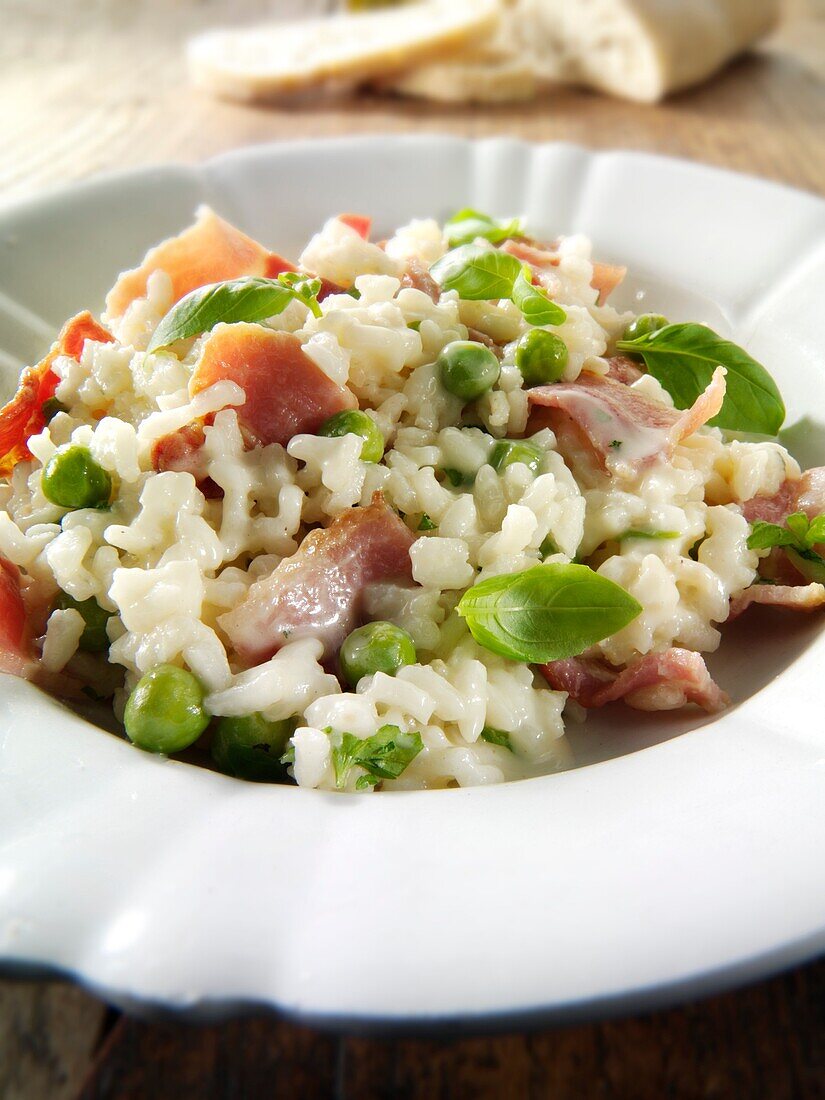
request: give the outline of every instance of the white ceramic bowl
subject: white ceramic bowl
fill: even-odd
[[[254,1003],[332,1025],[430,1027],[445,1021],[476,1029],[501,1020],[581,1016],[663,1002],[739,982],[813,955],[825,946],[825,682],[820,621],[751,612],[729,631],[714,670],[737,704],[719,718],[645,716],[619,707],[593,720],[574,739],[586,768],[498,788],[353,797],[245,784],[180,763],[153,758],[88,724],[25,683],[0,676],[0,955],[7,965],[63,971],[132,1010],[149,1004],[218,1015]],[[774,372],[789,405],[787,438],[804,464],[825,462],[825,435],[813,411],[825,407],[822,300],[825,289],[825,202],[778,186],[670,159],[496,140],[476,143],[440,137],[380,138],[261,147],[221,157],[200,168],[165,167],[95,181],[0,212],[0,352],[8,390],[19,365],[39,357],[63,319],[84,305],[95,309],[118,271],[135,263],[148,245],[186,225],[202,200],[278,251],[293,254],[326,216],[350,208],[375,215],[379,234],[415,216],[442,216],[468,203],[498,214],[525,213],[538,236],[580,231],[593,237],[600,258],[630,264],[624,304],[643,299],[675,320],[701,319],[733,334]]]

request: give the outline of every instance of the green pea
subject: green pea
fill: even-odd
[[[112,480],[110,474],[95,461],[87,447],[79,445],[71,445],[57,451],[47,463],[42,472],[41,485],[44,496],[53,503],[68,509],[97,508],[108,505],[112,490]]]
[[[124,720],[127,735],[134,744],[147,751],[167,754],[181,751],[195,742],[208,726],[210,717],[204,706],[204,687],[190,671],[171,665],[160,665],[144,675],[132,692],[126,704]]]
[[[392,676],[401,668],[415,663],[417,658],[414,642],[407,632],[389,622],[373,622],[353,631],[342,644],[339,656],[341,671],[348,684],[354,688],[362,678],[380,671]]]
[[[437,361],[437,365],[442,384],[447,391],[466,402],[472,401],[486,393],[498,380],[501,368],[499,360],[491,349],[482,344],[469,341],[454,341],[443,349]]]
[[[567,366],[569,355],[567,346],[560,336],[543,329],[536,328],[529,331],[518,342],[515,353],[515,362],[527,387],[531,387],[553,383],[561,379]]]
[[[529,441],[520,441],[500,440],[493,447],[490,456],[489,463],[497,472],[501,472],[507,467],[516,463],[524,463],[534,474],[539,472],[544,456],[542,449],[537,445]]]
[[[651,334],[667,326],[669,322],[664,316],[651,313],[647,313],[638,316],[627,326],[622,337],[623,341],[632,341]]]
[[[217,722],[211,745],[211,753],[215,762],[222,771],[242,779],[264,782],[276,782],[284,780],[287,774],[281,758],[286,749],[287,743],[297,727],[297,719],[270,721],[258,712],[243,717],[223,717]]]
[[[364,462],[379,463],[383,457],[385,444],[384,437],[374,420],[365,413],[358,410],[348,410],[334,415],[322,424],[317,434],[327,437],[341,437],[351,433],[364,439],[360,457]]]
[[[108,621],[111,617],[111,613],[103,609],[93,597],[80,602],[71,597],[68,593],[60,592],[55,602],[55,608],[62,610],[77,610],[84,619],[85,627],[79,642],[79,648],[85,652],[98,653],[107,652],[109,645],[109,640],[106,628]]]

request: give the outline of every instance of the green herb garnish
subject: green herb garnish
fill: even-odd
[[[476,642],[495,653],[519,662],[542,663],[574,656],[626,626],[641,613],[642,606],[623,588],[584,565],[568,564],[543,564],[519,573],[496,576],[483,581],[465,593],[457,607]]]
[[[342,733],[340,744],[333,748],[332,755],[337,787],[343,790],[353,765],[361,768],[367,773],[356,780],[356,790],[365,790],[383,780],[398,778],[424,747],[420,732],[403,733],[396,725],[385,725],[374,735],[365,739],[360,739],[349,733]]]
[[[521,311],[526,321],[535,326],[560,325],[566,320],[567,314],[562,308],[550,299],[546,290],[533,284],[531,280],[532,274],[529,267],[525,266],[513,283],[512,299]]]
[[[191,338],[209,331],[220,323],[257,322],[281,313],[294,301],[299,301],[310,309],[316,317],[322,315],[317,296],[321,289],[321,280],[296,272],[284,272],[275,279],[248,277],[212,284],[196,289],[176,303],[159,324],[149,345],[148,352],[154,352],[167,347],[180,340]]]
[[[521,219],[503,220],[496,220],[485,214],[470,208],[465,208],[457,213],[445,223],[444,232],[448,243],[451,248],[470,243],[481,237],[494,244],[521,234]]]
[[[511,739],[510,734],[505,731],[489,726],[485,726],[480,734],[480,738],[487,742],[504,748],[515,754]]]
[[[816,545],[825,542],[825,514],[819,515],[811,522],[802,511],[787,516],[784,526],[761,521],[751,524],[751,532],[747,544],[749,549],[769,549],[775,547],[783,547],[792,563],[807,580],[825,583],[825,559],[812,548]]]
[[[621,340],[616,343],[619,350],[641,354],[648,370],[667,391],[679,409],[690,408],[710,383],[715,369],[721,365],[727,369],[727,389],[721,412],[708,423],[719,428],[776,435],[785,419],[785,408],[777,386],[766,370],[739,346],[722,338],[704,325],[687,323],[670,325],[645,334],[634,340]]]

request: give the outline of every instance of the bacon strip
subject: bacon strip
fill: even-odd
[[[198,210],[195,223],[177,236],[165,240],[148,251],[140,266],[121,274],[106,298],[106,313],[113,318],[121,317],[133,301],[146,295],[149,277],[156,271],[163,270],[171,278],[173,302],[178,301],[193,290],[211,283],[247,276],[274,277],[285,270],[294,270],[294,266],[279,256],[269,253],[264,247],[217,215],[208,207],[203,206]]]
[[[626,356],[618,355],[607,359],[608,369],[606,377],[626,385],[631,385],[643,377],[645,373],[640,364]]]
[[[748,521],[752,523],[760,520],[771,523],[782,524],[787,516],[802,511],[812,520],[825,511],[825,466],[808,470],[797,479],[787,479],[774,496],[758,496],[741,503],[742,511]]]
[[[87,310],[66,322],[56,342],[43,360],[23,372],[15,395],[0,411],[0,478],[9,476],[17,463],[31,456],[27,445],[28,439],[42,431],[46,423],[42,406],[54,395],[60,380],[50,367],[60,354],[79,360],[86,340],[98,342],[111,342],[114,338],[93,319]]]
[[[718,367],[707,389],[689,410],[680,411],[653,400],[610,378],[583,372],[575,382],[536,387],[528,392],[529,403],[534,407],[527,430],[529,435],[545,427],[551,427],[559,438],[560,450],[571,442],[571,434],[590,451],[597,466],[608,473],[630,478],[659,458],[669,458],[680,440],[690,435],[720,411],[725,393],[725,370]]]
[[[530,266],[533,272],[533,282],[541,285],[553,296],[560,287],[558,277],[552,270],[560,265],[560,258],[553,249],[558,248],[558,241],[546,247],[536,242],[525,239],[511,238],[503,243],[501,248]],[[598,305],[604,305],[613,291],[622,283],[627,273],[627,267],[594,261],[591,286],[599,292]]]
[[[735,619],[753,604],[758,604],[808,612],[816,610],[825,605],[825,585],[818,583],[811,583],[791,586],[776,584],[764,584],[751,586],[731,601],[729,619]]]
[[[25,606],[21,592],[20,573],[16,566],[4,557],[0,557],[0,671],[31,679],[36,665],[31,650]]]
[[[332,522],[329,527],[313,531],[305,537],[298,551],[279,565],[272,574],[254,583],[243,603],[218,619],[240,657],[251,666],[265,661],[289,640],[312,635],[322,640],[328,660],[334,656],[359,619],[365,591],[372,584],[393,580],[413,581],[409,549],[415,539],[400,519],[384,502],[382,495],[376,492],[370,507],[351,509]]]
[[[621,700],[631,707],[642,710],[674,710],[692,703],[713,714],[725,708],[731,700],[712,680],[701,654],[679,648],[672,648],[660,653],[649,654],[620,671],[603,661],[575,658],[554,662],[540,667],[551,688],[564,691],[586,708],[595,708]]]
[[[221,380],[229,380],[238,384],[246,393],[246,402],[237,409],[240,424],[252,445],[278,443],[285,446],[294,435],[304,432],[313,433],[333,414],[359,407],[352,392],[331,380],[304,351],[298,337],[290,333],[272,331],[256,324],[238,323],[217,327],[206,341],[190,382],[190,393],[194,395]]]
[[[436,304],[439,300],[441,292],[440,287],[430,275],[428,269],[418,260],[412,258],[407,261],[407,265],[401,280],[402,287],[417,289],[427,294]]]
[[[364,215],[350,213],[338,214],[338,220],[342,222],[354,230],[361,236],[363,240],[368,241],[371,233],[372,225],[372,218],[368,216]]]

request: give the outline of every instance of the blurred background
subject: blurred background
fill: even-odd
[[[474,54],[446,57],[447,73],[419,73],[428,59],[417,56],[414,80],[401,86],[395,71],[328,83],[311,80],[299,95],[282,96],[280,58],[272,56],[268,103],[225,99],[227,70],[245,93],[249,77],[228,47],[211,40],[212,73],[193,83],[185,56],[188,41],[209,29],[329,16],[342,6],[330,0],[0,0],[0,205],[107,171],[168,161],[193,162],[248,143],[372,132],[438,131],[469,136],[498,135],[657,151],[762,175],[822,194],[825,190],[825,0],[775,0],[781,11],[776,27],[732,43],[730,63],[657,102],[635,102],[632,79],[607,92],[578,85],[595,82],[585,56],[560,64],[546,43],[540,56],[524,38],[471,43]],[[82,991],[55,983],[0,981],[0,1100],[31,1100],[296,1097],[465,1098],[510,1096],[564,1100],[635,1100],[694,1097],[782,1100],[825,1096],[825,965],[819,963],[740,992],[634,1019],[495,1038],[382,1041],[324,1036],[286,1022],[257,1018],[204,1028],[124,1018]],[[751,14],[763,0],[686,0],[657,5],[676,19],[714,5]],[[675,53],[708,51],[686,32]],[[512,0],[516,7],[540,9],[543,0]],[[278,33],[252,30],[261,42],[278,41]],[[410,35],[419,33],[410,7]],[[679,34],[664,24],[660,34]]]
[[[597,146],[635,147],[688,156],[779,178],[814,190],[822,188],[823,78],[825,74],[825,0],[781,0],[783,17],[777,31],[712,79],[659,105],[641,106],[617,98],[566,87],[548,90],[531,100],[499,105],[436,104],[366,91],[261,107],[221,101],[190,84],[184,57],[185,40],[206,28],[278,18],[301,19],[338,7],[332,0],[0,0],[0,202],[100,171],[167,160],[192,161],[251,142],[359,132],[426,129],[470,135],[500,133],[537,140],[571,140]],[[737,0],[740,8],[762,0]]]

